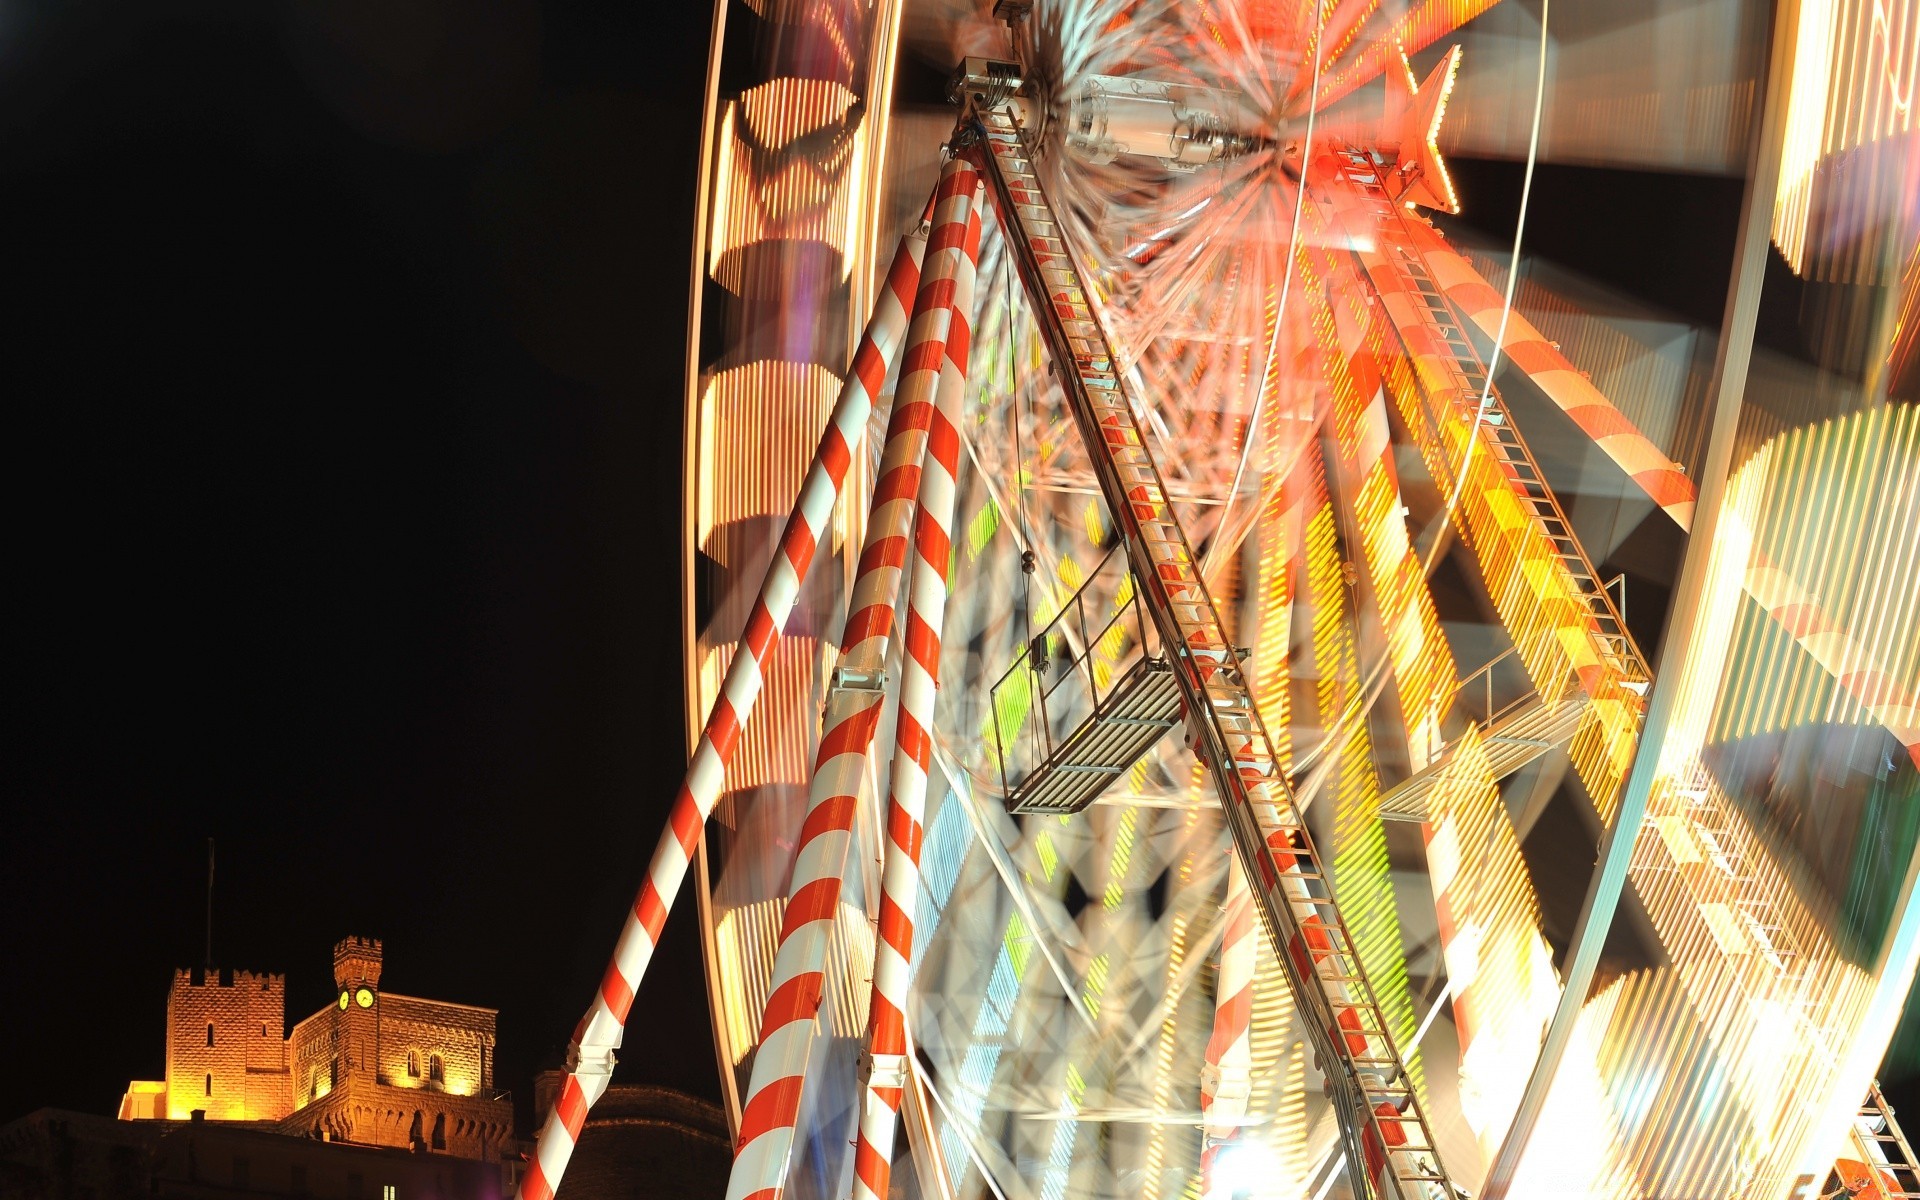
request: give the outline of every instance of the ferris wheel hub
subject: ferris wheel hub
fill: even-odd
[[[1245,99],[1225,90],[1132,76],[1087,75],[1058,108],[1064,112],[1065,145],[1070,154],[1096,166],[1124,157],[1149,158],[1174,171],[1190,171],[1244,155],[1269,143],[1253,130],[1256,123]],[[955,69],[949,93],[952,102],[985,110],[1011,108],[1023,129],[1037,132],[1050,106],[1032,98],[1026,70],[1019,62],[968,56]]]

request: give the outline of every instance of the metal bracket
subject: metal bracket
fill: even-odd
[[[862,1050],[859,1063],[861,1075],[868,1085],[877,1088],[905,1088],[908,1080],[908,1057],[901,1054],[875,1054],[868,1050]]]
[[[1245,1101],[1251,1097],[1251,1070],[1242,1066],[1224,1066],[1214,1063],[1203,1063],[1200,1073],[1200,1085],[1202,1090],[1212,1095],[1216,1105],[1222,1100],[1235,1101]]]
[[[845,691],[884,692],[889,678],[885,670],[868,671],[837,665],[833,670],[830,679],[830,691],[837,692]]]
[[[949,101],[964,108],[970,100],[985,110],[998,109],[1024,86],[1024,67],[1018,62],[969,56],[959,63],[950,82]]]

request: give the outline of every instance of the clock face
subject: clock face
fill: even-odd
[[[360,1008],[370,1008],[374,1002],[374,993],[366,987],[361,987],[355,994],[355,999]]]
[[[340,994],[338,1000],[338,1006],[343,1011],[347,1009],[349,1004],[349,993],[344,990]]]

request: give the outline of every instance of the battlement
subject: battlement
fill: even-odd
[[[383,961],[383,950],[381,939],[348,936],[336,944],[333,950],[334,980],[337,988],[362,983],[375,987],[379,984]]]
[[[285,974],[243,970],[192,968],[179,968],[174,971],[172,986],[175,990],[212,987],[229,988],[242,988],[275,994],[284,995]]]

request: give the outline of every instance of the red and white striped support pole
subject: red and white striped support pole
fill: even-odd
[[[1517,311],[1506,313],[1505,338],[1499,350],[1520,370],[1684,530],[1690,527],[1696,489],[1681,467],[1645,436],[1536,328]],[[1430,275],[1450,301],[1490,339],[1500,336],[1504,297],[1480,277],[1467,260],[1447,246],[1438,234],[1419,226],[1411,232],[1425,242],[1419,248]]]
[[[1230,857],[1226,895],[1221,919],[1226,923],[1219,952],[1214,1021],[1202,1071],[1201,1088],[1204,1140],[1201,1161],[1203,1198],[1230,1195],[1215,1177],[1216,1161],[1223,1150],[1240,1141],[1251,1097],[1251,1011],[1257,947],[1252,899],[1245,873],[1237,858]]]
[[[928,790],[960,445],[970,343],[970,326],[981,223],[981,196],[977,191],[970,210],[965,253],[957,267],[946,350],[920,485],[907,590],[907,612],[895,739],[891,763],[878,926],[865,1051],[862,1064],[863,1083],[851,1200],[887,1200],[899,1109],[909,1080],[906,1014],[925,804]]]
[[[574,1031],[565,1083],[539,1133],[534,1153],[518,1190],[519,1200],[553,1200],[589,1109],[608,1085],[628,1011],[712,810],[722,791],[725,771],[761,690],[764,666],[792,610],[851,463],[863,444],[868,420],[908,323],[908,308],[918,285],[926,231],[917,229],[902,237],[846,378],[701,737],[646,876],[628,915],[595,1000]]]
[[[967,250],[967,231],[979,178],[973,165],[956,158],[942,171],[922,279],[915,301],[842,643],[826,708],[807,812],[799,837],[788,896],[727,1193],[729,1200],[777,1200],[784,1190],[814,1024],[825,989],[824,963],[839,907],[842,879],[861,782],[883,707],[886,661],[944,356],[956,279]]]

